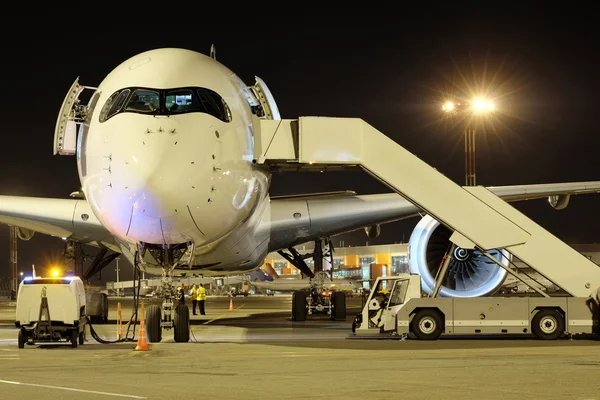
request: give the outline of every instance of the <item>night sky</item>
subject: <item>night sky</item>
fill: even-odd
[[[466,99],[479,92],[493,97],[498,112],[477,130],[477,183],[485,186],[600,180],[597,166],[600,82],[599,43],[593,14],[580,7],[578,16],[563,8],[549,11],[545,4],[542,11],[532,11],[521,7],[510,10],[446,7],[405,13],[388,23],[370,20],[339,22],[313,21],[259,24],[254,28],[249,19],[245,25],[199,22],[179,31],[174,23],[172,35],[166,29],[142,32],[150,26],[139,25],[140,33],[125,35],[123,29],[89,29],[74,33],[48,26],[27,27],[28,34],[3,42],[0,111],[4,153],[0,160],[0,194],[65,198],[80,186],[74,156],[52,156],[53,133],[58,110],[69,87],[78,75],[82,85],[97,86],[106,74],[123,61],[139,52],[162,47],[181,47],[208,54],[212,42],[216,45],[218,59],[251,86],[256,75],[265,80],[276,99],[283,118],[306,116],[360,117],[458,183],[464,184],[464,149],[461,124],[442,119],[441,106],[445,99]],[[600,195],[575,196],[566,210],[554,211],[543,199],[519,204],[518,208],[569,244],[599,242],[596,211],[600,203]],[[348,189],[364,194],[390,191],[365,173],[289,174],[274,175],[271,195]],[[32,262],[41,267],[60,255],[63,241],[37,234],[30,242],[19,242],[19,269],[29,273]],[[382,236],[369,244],[407,241],[416,220],[382,226]],[[9,258],[8,226],[2,225],[0,233],[0,275],[6,283]],[[334,244],[364,245],[368,237],[361,232],[334,239]],[[107,268],[102,280],[113,278],[115,268]],[[1,27],[3,37],[7,37],[9,27]]]

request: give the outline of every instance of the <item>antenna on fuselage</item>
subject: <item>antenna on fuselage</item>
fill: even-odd
[[[216,49],[214,44],[211,44],[210,55],[211,58],[216,60]]]

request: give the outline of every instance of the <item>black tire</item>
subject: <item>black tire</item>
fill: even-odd
[[[81,331],[78,336],[78,341],[79,345],[84,345],[85,339],[85,330]]]
[[[332,311],[331,316],[331,320],[346,321],[346,296],[344,292],[334,292],[331,298]]]
[[[18,339],[18,348],[23,350],[25,342],[25,337],[23,333],[23,330],[19,330]]]
[[[302,291],[295,291],[292,296],[292,321],[306,321],[307,314],[306,305],[306,293]]]
[[[147,340],[151,343],[158,343],[162,340],[161,317],[161,308],[157,305],[149,305],[146,311],[145,322],[146,320],[146,332]]]
[[[71,329],[71,347],[73,348],[77,348],[78,344],[78,338],[79,334],[77,329],[73,329],[72,331]]]
[[[540,309],[532,319],[531,328],[532,332],[538,339],[547,340],[555,340],[561,337],[565,330],[565,321],[563,315],[555,309]]]
[[[419,311],[418,311],[411,322],[410,327],[411,332],[420,340],[437,340],[443,331],[443,319],[439,311],[431,309],[424,309]]]
[[[189,342],[190,336],[190,327],[189,308],[185,305],[180,304],[176,307],[175,311],[174,322],[174,338],[175,342],[183,342],[181,343]]]

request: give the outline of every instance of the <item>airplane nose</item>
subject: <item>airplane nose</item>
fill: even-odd
[[[210,126],[201,127],[197,120],[193,128],[174,118],[159,118],[128,114],[119,120],[120,138],[114,141],[111,151],[110,159],[106,160],[110,179],[108,195],[103,205],[113,217],[113,224],[118,225],[118,232],[130,239],[152,243],[183,243],[199,233],[189,207],[195,206],[187,201],[192,195],[205,197],[210,188],[197,182],[209,180],[213,170],[211,153],[215,145],[214,141],[207,138],[205,134]],[[121,129],[125,126],[129,126],[132,130]]]
[[[241,158],[247,151],[246,135],[241,135],[234,125],[221,122],[207,114],[187,114],[174,117],[158,117],[133,114],[122,114],[114,117],[99,128],[93,142],[88,142],[88,148],[99,147],[103,150],[88,154],[88,177],[84,182],[86,193],[98,217],[109,230],[122,239],[157,244],[177,244],[192,241],[198,246],[214,242],[227,234],[249,215],[264,185],[256,176],[248,161]]]

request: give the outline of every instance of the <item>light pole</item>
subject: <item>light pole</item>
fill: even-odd
[[[476,186],[476,141],[475,130],[470,123],[478,116],[484,116],[494,111],[495,106],[492,101],[481,98],[476,98],[469,104],[456,103],[449,101],[443,105],[442,109],[446,115],[459,118],[464,122],[463,127],[464,133],[465,155],[465,186]]]

